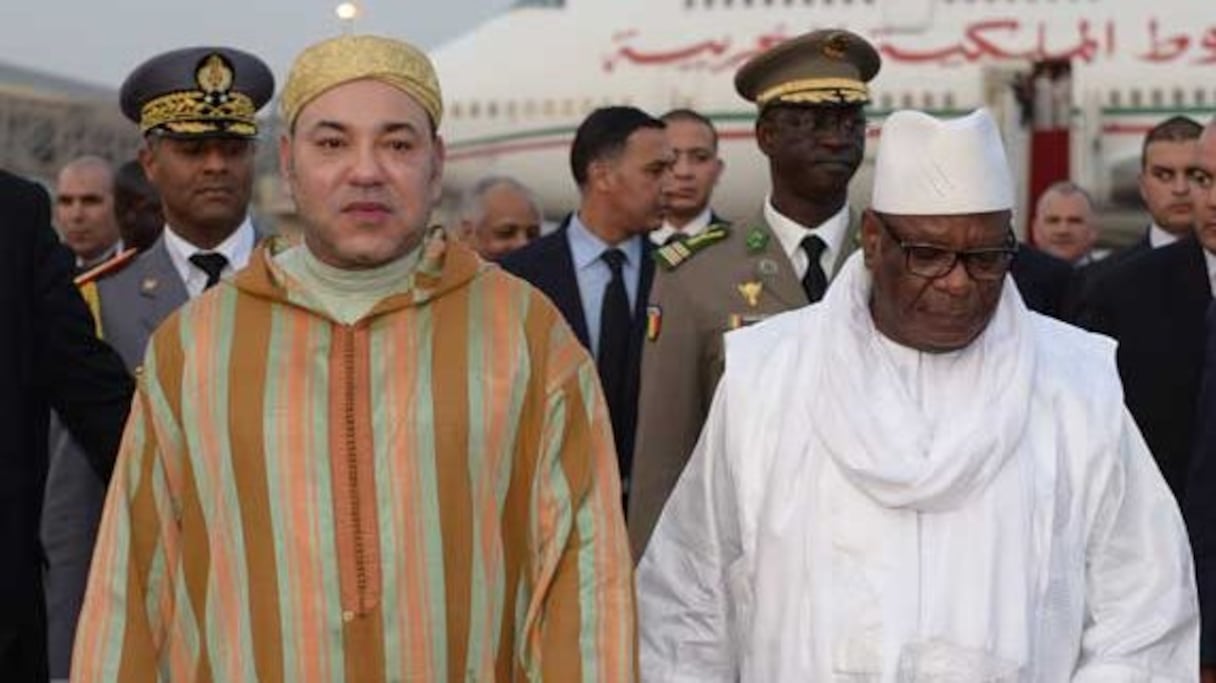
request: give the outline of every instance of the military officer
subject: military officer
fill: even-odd
[[[869,100],[867,83],[876,75],[882,62],[876,50],[860,36],[841,30],[818,30],[787,41],[745,63],[734,79],[738,93],[759,107],[755,130],[758,145],[769,161],[771,191],[758,217],[730,226],[719,223],[687,241],[672,243],[655,253],[658,266],[648,308],[647,342],[643,356],[638,427],[628,522],[632,550],[639,557],[698,437],[723,367],[723,333],[820,299],[845,258],[856,248],[858,223],[847,202],[848,184],[863,158],[866,127],[864,106]]]
[[[140,127],[145,139],[138,158],[148,178],[161,196],[165,225],[161,236],[142,254],[131,249],[76,280],[97,321],[99,334],[119,353],[132,373],[142,362],[147,340],[156,327],[180,306],[246,264],[257,238],[247,212],[253,186],[257,111],[273,96],[274,78],[264,61],[243,51],[221,47],[199,47],[172,51],[153,57],[135,69],[120,88],[122,112]],[[65,678],[105,488],[66,433],[52,433],[52,449],[42,522],[42,535],[48,558],[47,599],[52,678]]]

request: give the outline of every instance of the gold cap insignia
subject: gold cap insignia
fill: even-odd
[[[829,59],[836,60],[844,60],[848,51],[848,38],[846,34],[840,33],[834,33],[827,37],[824,42],[822,49],[822,54]]]
[[[218,106],[228,100],[228,95],[233,83],[234,74],[231,67],[223,57],[217,53],[213,53],[205,59],[196,72],[196,81],[208,102],[213,106]]]

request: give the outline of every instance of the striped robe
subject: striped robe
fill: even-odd
[[[467,248],[433,234],[405,293],[386,298],[362,321],[347,327],[324,316],[315,300],[273,262],[270,246],[259,249],[246,270],[187,305],[165,322],[152,338],[104,514],[74,655],[73,681],[271,682],[484,681],[623,681],[636,679],[634,589],[610,425],[593,364],[553,306],[532,287],[477,259]]]

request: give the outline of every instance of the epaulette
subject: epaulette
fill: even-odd
[[[74,280],[75,285],[79,287],[121,270],[131,263],[138,254],[139,250],[133,247],[121,252],[104,262],[77,276]]]
[[[730,232],[729,225],[722,223],[710,225],[704,232],[687,239],[674,241],[654,251],[654,258],[658,264],[668,271],[674,270],[697,253],[729,236]]]

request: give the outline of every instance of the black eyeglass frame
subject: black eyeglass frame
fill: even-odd
[[[932,280],[944,277],[954,270],[960,260],[969,277],[978,282],[990,282],[1002,280],[1007,273],[1018,250],[1017,240],[1011,228],[1008,232],[1005,246],[956,251],[929,244],[909,242],[901,239],[877,212],[871,212],[872,216],[882,227],[887,236],[903,250],[905,270],[914,275]],[[981,259],[995,259],[990,272],[975,265],[982,263]],[[913,258],[919,253],[919,261]],[[950,257],[947,262],[946,255]]]

